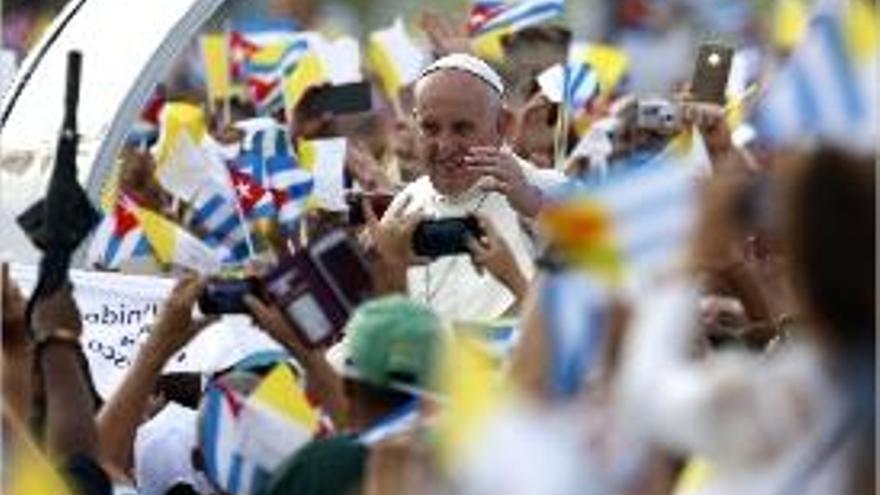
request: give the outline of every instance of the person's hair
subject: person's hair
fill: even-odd
[[[789,183],[785,234],[788,239],[793,281],[807,312],[812,318],[809,328],[820,337],[829,358],[829,371],[841,390],[853,414],[847,421],[849,439],[857,440],[849,451],[846,476],[846,493],[864,493],[875,481],[875,355],[875,173],[874,163],[870,155],[856,155],[842,149],[826,147],[808,156],[802,166],[793,168]]]
[[[363,410],[378,414],[396,409],[410,402],[413,398],[412,394],[388,388],[375,386],[359,380],[347,379],[345,381],[346,392],[353,404],[357,403]]]
[[[793,172],[790,183],[786,234],[789,240],[793,280],[811,316],[818,319],[817,326],[822,338],[837,352],[860,348],[868,344],[873,350],[875,293],[874,289],[875,257],[875,170],[870,156],[856,156],[840,149],[824,148],[806,158],[805,163]]]
[[[571,30],[565,26],[561,25],[552,25],[544,24],[523,29],[515,33],[503,37],[502,42],[505,53],[509,54],[521,50],[527,50],[538,44],[553,46],[559,49],[560,53],[565,53],[570,43],[572,36]]]
[[[185,483],[178,483],[166,490],[165,495],[199,495],[199,493],[192,485]]]

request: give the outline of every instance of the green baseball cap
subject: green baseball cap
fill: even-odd
[[[365,303],[356,310],[346,327],[346,335],[341,342],[329,349],[327,355],[330,363],[340,374],[378,387],[395,389],[411,393],[419,394],[435,388],[435,370],[444,336],[441,321],[428,307],[396,294]]]

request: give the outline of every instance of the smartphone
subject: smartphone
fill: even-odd
[[[709,42],[701,44],[699,49],[691,86],[691,93],[695,101],[700,102],[713,103],[721,105],[725,104],[725,93],[732,64],[734,48],[726,44]]]
[[[245,295],[258,295],[258,281],[253,278],[243,278],[241,279],[222,279],[210,281],[198,301],[198,306],[201,312],[206,315],[241,314],[246,314],[250,312],[244,301]]]
[[[332,86],[324,86],[316,87],[306,93],[301,104],[305,112],[310,115],[321,115],[325,113],[330,113],[334,115],[369,112],[372,108],[372,93],[370,83],[366,82],[358,82]]]
[[[373,193],[351,192],[346,195],[346,201],[348,208],[348,224],[351,226],[359,226],[366,223],[366,216],[364,211],[362,202],[365,197],[368,201],[377,217],[381,219],[385,212],[393,201],[394,195],[389,193]]]
[[[469,252],[467,244],[470,238],[479,238],[483,233],[476,218],[472,216],[422,221],[417,225],[412,238],[412,244],[413,252],[418,256],[433,258],[451,255],[464,254]]]

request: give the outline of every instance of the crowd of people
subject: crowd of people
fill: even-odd
[[[478,1],[468,26],[436,13],[420,18],[428,55],[410,82],[389,86],[378,68],[362,74],[371,85],[371,109],[356,115],[313,112],[314,95],[335,85],[329,77],[275,108],[248,90],[216,99],[207,61],[185,55],[159,88],[121,151],[103,198],[109,237],[93,237],[89,269],[174,277],[177,281],[118,387],[106,398],[96,392],[81,342],[84,323],[71,286],[29,301],[4,268],[2,283],[3,493],[180,495],[373,494],[875,494],[875,141],[867,149],[841,138],[788,141],[773,133],[763,104],[774,80],[760,71],[721,101],[703,101],[681,80],[660,97],[633,91],[635,72],[605,64],[613,55],[589,58],[596,82],[582,99],[571,62],[572,31],[552,18],[510,27],[500,36],[501,58],[473,44],[474,33],[501,8]],[[324,307],[280,300],[271,289],[278,265],[341,230],[371,275],[355,299],[345,292],[351,280],[334,280],[353,304],[331,337],[311,340],[313,328],[329,325]],[[229,279],[264,281],[240,296],[244,314],[278,347],[257,352],[231,366],[199,373],[166,373],[168,361],[227,316],[198,308],[208,287]],[[308,150],[338,139],[346,142],[335,207],[325,194],[316,201],[322,154]],[[160,222],[187,233],[200,247],[188,255],[167,254],[152,238]],[[211,195],[231,182],[236,226],[225,231],[211,224]],[[620,15],[650,21],[648,2],[624,2]],[[793,47],[772,52],[774,72],[781,75]],[[670,122],[649,122],[648,103],[673,116]],[[200,253],[215,253],[223,274],[198,258]],[[168,143],[192,131],[181,155]],[[446,225],[427,247],[426,229]],[[299,18],[295,33],[318,28]],[[308,181],[283,182],[285,172]]]

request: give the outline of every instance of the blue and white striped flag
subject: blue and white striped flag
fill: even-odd
[[[820,8],[812,20],[803,41],[776,77],[757,108],[755,124],[760,136],[775,144],[813,144],[817,141],[830,141],[845,145],[868,149],[876,149],[880,111],[880,92],[877,75],[880,70],[880,51],[877,46],[876,12],[863,1],[843,2],[834,9]]]
[[[251,253],[247,237],[250,233],[250,227],[236,209],[233,197],[229,194],[215,191],[196,196],[193,205],[193,211],[188,221],[188,225],[210,246],[218,248],[225,252],[224,261],[230,263],[239,263],[247,260]]]
[[[544,95],[551,101],[555,103],[564,103],[566,108],[573,113],[583,110],[600,92],[598,73],[588,64],[580,62],[570,62],[565,65],[558,64],[549,68],[539,75],[537,81]]]
[[[580,272],[566,272],[549,276],[544,283],[541,303],[545,320],[546,336],[551,354],[549,366],[551,392],[558,398],[570,398],[576,395],[581,389],[590,372],[601,359],[602,346],[608,322],[608,298],[606,289],[597,281]]]
[[[601,183],[571,184],[569,190],[561,193],[565,196],[544,209],[539,219],[547,237],[569,263],[583,268],[612,284],[621,284],[631,281],[666,270],[682,259],[696,220],[698,170],[681,164],[655,161],[639,167],[612,170]]]

